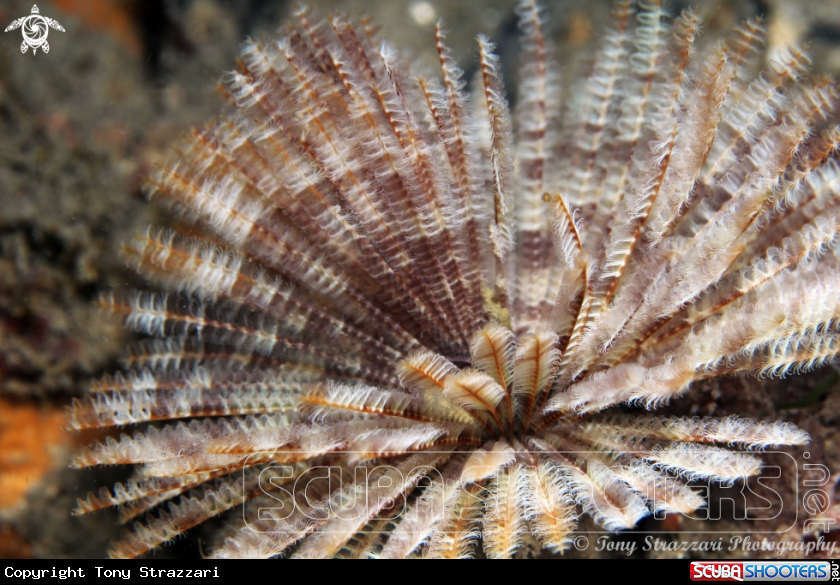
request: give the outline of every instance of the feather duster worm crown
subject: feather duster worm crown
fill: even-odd
[[[436,39],[443,80],[416,78],[393,46],[375,41],[373,28],[336,17],[314,23],[304,10],[276,43],[246,42],[238,68],[225,81],[230,114],[191,134],[178,159],[151,179],[150,196],[199,228],[192,236],[151,228],[123,247],[129,265],[170,292],[114,294],[100,301],[130,328],[152,336],[130,350],[124,372],[100,380],[68,413],[74,428],[132,425],[137,430],[83,450],[75,465],[135,464],[135,478],[80,501],[78,514],[116,505],[133,525],[111,553],[121,557],[141,555],[208,519],[234,509],[211,551],[215,556],[446,557],[524,555],[567,548],[580,512],[610,531],[630,527],[651,511],[690,512],[704,503],[686,482],[700,477],[730,483],[757,473],[761,463],[752,451],[771,445],[806,443],[807,435],[790,424],[737,418],[673,418],[603,411],[621,403],[653,408],[682,393],[693,381],[740,372],[781,375],[813,367],[837,355],[840,278],[835,240],[840,224],[840,169],[835,157],[840,131],[826,123],[838,103],[835,85],[810,76],[808,57],[794,47],[773,55],[761,71],[764,29],[749,21],[701,53],[694,47],[700,19],[689,10],[671,22],[660,3],[620,1],[589,76],[574,83],[569,103],[559,104],[559,82],[537,5],[525,0],[517,8],[523,37],[520,95],[513,124],[492,43],[479,36],[480,76],[471,96],[438,26]],[[340,487],[322,472],[342,473]]]

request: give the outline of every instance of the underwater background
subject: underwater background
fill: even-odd
[[[77,472],[67,467],[72,452],[102,435],[65,432],[62,408],[84,389],[90,378],[114,369],[130,335],[93,307],[99,292],[132,287],[146,288],[143,279],[125,267],[115,251],[121,242],[145,225],[172,222],[144,199],[142,180],[170,155],[184,133],[217,113],[222,100],[215,86],[224,72],[234,68],[240,42],[246,37],[270,38],[296,6],[287,0],[56,0],[38,3],[41,14],[56,19],[66,30],[49,32],[50,52],[20,53],[20,30],[0,34],[0,558],[101,557],[120,530],[112,513],[71,517],[76,498],[125,478],[126,470],[102,468]],[[442,18],[450,29],[449,42],[470,79],[477,67],[476,33],[485,32],[498,45],[511,101],[516,102],[515,74],[518,43],[513,0],[347,0],[307,2],[319,13],[368,14],[381,28],[380,35],[411,54],[421,72],[435,66],[434,23]],[[814,438],[806,449],[812,461],[840,473],[840,379],[830,365],[803,376],[783,379],[726,378],[695,386],[664,412],[703,416],[732,414],[793,421]],[[794,42],[808,43],[816,72],[840,80],[840,0],[672,0],[668,5],[674,15],[690,4],[703,19],[705,43],[749,17],[765,15],[769,32],[769,51]],[[586,63],[609,16],[612,0],[545,0],[551,35],[569,75]],[[212,529],[212,521],[155,556],[199,556],[202,531]],[[1,27],[31,12],[32,1],[1,0]],[[644,530],[708,530],[708,526],[684,520],[678,526],[649,518],[639,527]],[[723,533],[738,526],[721,519],[712,529]],[[578,556],[622,555],[590,549]],[[638,534],[610,538],[642,539]],[[832,487],[831,510],[837,509]]]

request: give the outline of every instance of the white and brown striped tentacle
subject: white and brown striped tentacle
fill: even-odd
[[[552,49],[543,32],[544,22],[535,0],[522,0],[518,5],[519,25],[524,35],[521,59],[522,64],[519,95],[523,96],[517,105],[517,171],[516,194],[514,203],[516,220],[516,297],[514,301],[513,330],[518,333],[532,329],[540,320],[555,252],[552,239],[550,217],[546,212],[547,205],[543,198],[548,188],[546,179],[548,158],[551,153],[553,141],[549,133],[555,128],[559,107],[554,98],[557,92],[557,83],[553,76],[556,69],[550,57]]]
[[[514,214],[513,191],[513,161],[511,157],[512,133],[510,116],[500,72],[498,68],[498,57],[493,53],[494,45],[483,36],[479,36],[480,63],[489,132],[489,156],[492,174],[493,206],[489,234],[495,260],[495,283],[493,299],[498,306],[496,319],[504,325],[509,322],[512,299],[511,285],[513,253],[515,233],[513,228]]]

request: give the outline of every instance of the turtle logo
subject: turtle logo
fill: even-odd
[[[48,53],[50,48],[47,39],[49,28],[64,32],[65,30],[56,20],[40,15],[37,5],[33,5],[30,15],[13,21],[5,30],[5,33],[22,27],[23,41],[21,48],[21,52],[25,54],[30,46],[33,50],[33,54],[36,54],[38,49],[42,49],[44,53]]]

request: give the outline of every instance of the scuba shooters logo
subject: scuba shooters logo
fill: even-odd
[[[8,32],[20,28],[22,29],[23,41],[21,45],[21,52],[25,54],[30,46],[33,50],[33,55],[36,54],[38,49],[42,49],[44,53],[48,53],[50,49],[47,39],[50,28],[63,32],[66,30],[55,20],[41,15],[37,5],[33,5],[30,15],[15,20],[6,28],[4,32]]]
[[[837,562],[821,561],[795,561],[777,562],[755,561],[692,561],[690,568],[690,580],[695,581],[835,581],[840,580],[840,573]]]

